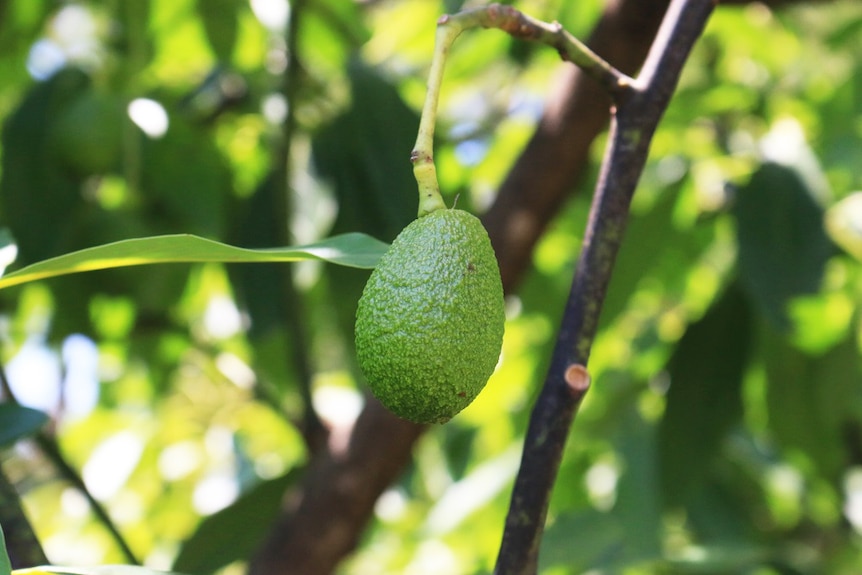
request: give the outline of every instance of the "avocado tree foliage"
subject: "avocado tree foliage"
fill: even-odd
[[[859,335],[862,130],[862,9],[857,2],[602,0],[526,2],[500,9],[525,25],[465,33],[450,51],[440,104],[435,160],[446,201],[480,214],[497,254],[508,303],[503,355],[487,387],[474,403],[445,426],[422,427],[397,418],[369,397],[355,364],[352,339],[356,302],[373,263],[388,243],[416,214],[416,185],[409,162],[425,91],[435,25],[441,14],[476,8],[456,1],[352,2],[344,0],[149,0],[137,2],[11,0],[0,5],[0,218],[9,273],[1,278],[0,519],[12,567],[128,563],[192,574],[237,567],[253,573],[579,573],[584,571],[703,573],[851,573],[859,571],[862,418]],[[540,21],[558,21],[608,65],[578,68],[541,43],[523,41]],[[152,262],[135,258],[141,245]]]

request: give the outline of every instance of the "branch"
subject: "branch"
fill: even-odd
[[[549,224],[585,174],[590,163],[590,149],[595,138],[607,129],[611,99],[601,85],[579,68],[567,65],[561,69],[560,80],[548,99],[544,113],[533,136],[503,182],[494,203],[482,219],[499,259],[504,285],[517,285],[530,266],[534,246]],[[616,0],[609,3],[588,41],[592,50],[600,54],[624,74],[633,74],[641,67],[667,7],[667,0]]]
[[[621,98],[611,123],[610,140],[595,193],[583,244],[547,378],[531,416],[495,571],[499,575],[526,575],[536,573],[540,545],[549,502],[567,438],[574,416],[588,386],[588,378],[583,375],[598,324],[599,315],[628,217],[630,201],[648,155],[650,141],[675,89],[683,65],[714,7],[712,0],[673,0],[640,76]]]
[[[0,467],[0,521],[6,540],[6,549],[13,569],[17,569],[47,564],[48,560],[22,506],[19,496],[11,482]]]
[[[35,440],[41,451],[53,464],[57,469],[61,477],[68,482],[85,497],[95,517],[108,532],[123,556],[126,563],[133,565],[142,565],[111,518],[105,507],[94,497],[85,484],[81,476],[66,459],[55,439],[40,431],[35,435]]]
[[[62,453],[56,440],[43,431],[39,431],[34,437],[37,444],[43,453],[54,465],[63,479],[67,481],[83,495],[89,504],[96,518],[110,534],[127,562],[134,565],[140,565],[133,552],[106,510],[92,494],[87,487],[79,473],[71,466]],[[0,364],[0,387],[10,403],[19,404],[12,390],[4,367]],[[39,548],[34,547],[30,552],[35,559],[45,555]],[[26,518],[22,514],[20,518],[23,524],[27,524]],[[29,536],[25,533],[21,536],[25,539]],[[34,543],[38,547],[38,539]],[[33,528],[29,528],[31,535]],[[11,485],[7,486],[11,489]]]
[[[274,526],[268,539],[252,559],[248,570],[251,575],[296,574],[307,575],[331,574],[342,558],[354,549],[380,495],[398,476],[409,461],[413,445],[425,428],[397,417],[375,400],[370,399],[352,429],[332,430],[328,449],[321,449],[310,465],[301,490],[288,495],[285,512]]]

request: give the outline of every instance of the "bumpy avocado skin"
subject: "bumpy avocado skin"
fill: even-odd
[[[443,423],[469,405],[484,387],[498,361],[504,329],[504,300],[498,264],[486,231],[476,216],[458,209],[439,209],[414,221],[399,234],[370,277],[358,304],[355,337],[358,362],[374,394],[390,411],[403,418],[419,423]]]

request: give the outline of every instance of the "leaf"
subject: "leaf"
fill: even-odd
[[[2,403],[0,407],[0,447],[4,447],[12,444],[24,437],[35,434],[48,420],[48,416],[41,411],[11,403]]]
[[[250,336],[257,338],[283,326],[286,319],[302,311],[287,301],[282,271],[273,266],[251,265],[253,266],[236,266],[229,270],[234,288],[238,297],[251,320]],[[271,174],[258,187],[255,193],[248,199],[243,218],[239,227],[238,242],[244,245],[253,246],[276,245],[281,237],[278,222],[272,216],[272,209],[277,203],[278,186],[275,181],[276,176]]]
[[[680,195],[678,189],[671,189],[662,194],[646,213],[633,213],[625,232],[625,237],[615,263],[614,271],[602,309],[601,325],[610,325],[625,308],[631,297],[646,280],[656,281],[651,277],[658,275],[665,269],[673,270],[673,276],[679,276],[678,270],[690,268],[693,259],[698,257],[703,248],[699,239],[678,229],[673,220],[673,213]],[[662,278],[662,283],[668,283],[669,278]]]
[[[48,575],[52,574],[61,575],[180,575],[180,574],[143,567],[131,565],[104,565],[84,567],[47,565],[23,569],[19,569],[12,571],[12,575]]]
[[[305,260],[320,260],[349,267],[373,268],[387,248],[386,244],[369,236],[357,232],[335,236],[309,245],[281,248],[255,249],[240,248],[189,234],[167,235],[124,240],[77,251],[33,264],[0,278],[0,289],[51,277],[88,271],[149,264],[207,262],[241,263],[264,262],[287,262]]]
[[[818,356],[808,355],[790,345],[779,333],[767,332],[764,336],[764,356],[767,378],[767,390],[766,399],[770,429],[779,443],[786,448],[797,449],[806,454],[817,466],[821,474],[832,479],[838,479],[847,457],[844,451],[846,427],[852,420],[854,408],[858,408],[856,401],[862,380],[857,346],[852,335],[828,352]]]
[[[248,558],[260,544],[279,512],[281,500],[286,489],[298,479],[300,473],[294,470],[281,477],[260,483],[241,496],[229,506],[204,519],[194,534],[184,542],[174,563],[173,568],[179,571],[193,575],[213,573],[220,568],[235,561]]]
[[[126,2],[118,12],[118,16],[120,20],[119,33],[116,38],[116,50],[124,56],[123,63],[126,73],[129,77],[140,72],[152,60],[153,50],[150,28],[151,2]]]
[[[797,172],[786,166],[774,163],[764,163],[753,175],[747,185],[738,191],[734,212],[737,223],[738,258],[741,281],[751,295],[753,300],[773,324],[783,329],[789,326],[786,314],[786,307],[792,297],[816,292],[820,286],[826,261],[833,252],[833,247],[823,228],[823,211],[813,197],[813,192]]]
[[[681,575],[690,574],[733,573],[742,573],[757,572],[757,568],[774,560],[774,554],[767,549],[751,544],[719,544],[704,546],[689,546],[674,552],[668,561],[669,572]]]
[[[312,143],[315,167],[321,175],[333,183],[340,208],[334,227],[335,231],[356,230],[374,234],[385,241],[392,241],[399,232],[417,216],[418,192],[409,157],[419,125],[419,116],[403,102],[396,88],[360,62],[353,62],[349,69],[351,85],[352,107],[315,135]]]
[[[751,332],[749,305],[746,296],[733,284],[710,309],[704,317],[688,329],[678,344],[668,364],[670,383],[665,412],[659,427],[659,451],[662,488],[666,504],[682,504],[692,488],[703,479],[729,428],[742,417],[741,385],[748,357]]]
[[[327,71],[339,73],[344,69],[347,59],[363,44],[371,37],[365,24],[366,20],[359,5],[354,2],[345,2],[341,0],[320,0],[307,5],[308,10],[303,11],[302,22],[298,29],[297,49],[302,58],[303,63],[308,69],[315,70],[315,75],[319,75]]]
[[[542,539],[540,558],[542,571],[553,566],[566,566],[567,572],[580,573],[597,564],[607,563],[617,557],[624,545],[625,530],[616,518],[611,515],[592,509],[584,509],[573,513],[560,515],[548,528]]]
[[[617,517],[624,531],[624,548],[619,555],[632,561],[654,559],[661,555],[661,516],[658,466],[656,454],[658,447],[656,426],[646,422],[633,401],[621,415],[615,442],[618,453],[623,462],[623,471],[617,485],[617,497],[612,513]]]
[[[207,38],[217,58],[224,63],[230,61],[238,34],[238,20],[237,16],[239,4],[236,0],[197,0],[197,11],[203,23]]]
[[[6,549],[5,537],[4,536],[2,526],[0,526],[0,575],[10,575],[11,571],[11,562]]]
[[[62,253],[64,244],[74,227],[75,218],[83,204],[79,177],[60,166],[52,137],[52,129],[64,110],[89,87],[90,81],[86,75],[74,69],[64,69],[46,81],[38,83],[26,94],[18,108],[4,120],[2,132],[2,156],[0,160],[0,216],[11,231],[18,246],[19,261],[29,263]]]
[[[143,139],[141,190],[149,198],[155,200],[157,213],[161,213],[161,220],[173,223],[173,229],[179,229],[205,236],[222,237],[226,218],[227,200],[230,194],[232,175],[226,160],[205,128],[193,124],[190,118],[180,114],[171,114],[169,131],[160,139]]]

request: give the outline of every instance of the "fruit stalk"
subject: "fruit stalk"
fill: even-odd
[[[411,154],[414,174],[419,190],[419,203],[418,216],[421,217],[436,210],[446,207],[440,192],[433,157],[433,143],[439,97],[445,61],[454,41],[463,30],[463,26],[444,16],[438,22],[435,40],[435,46],[430,69],[425,102],[422,111],[416,143]]]
[[[433,157],[433,142],[440,91],[446,59],[456,38],[465,30],[477,27],[500,29],[515,38],[543,43],[555,49],[563,60],[576,64],[601,84],[613,95],[624,93],[634,80],[617,70],[562,28],[558,22],[548,23],[530,17],[511,7],[494,3],[487,6],[463,11],[452,15],[444,15],[438,20],[434,49],[416,143],[411,154],[414,174],[419,190],[419,217],[446,207],[440,192]]]

